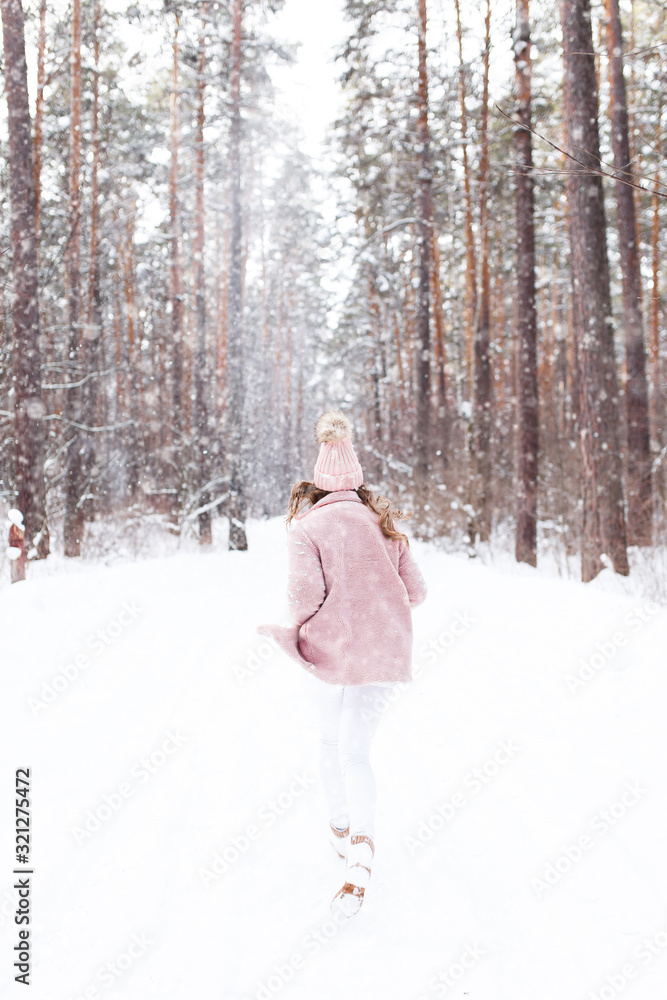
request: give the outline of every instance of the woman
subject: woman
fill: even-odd
[[[346,881],[331,901],[333,910],[347,916],[359,911],[369,879],[374,854],[376,786],[368,754],[381,716],[372,706],[382,688],[411,680],[411,608],[426,599],[426,585],[409,551],[408,538],[394,527],[393,519],[404,514],[391,511],[388,501],[377,499],[363,484],[362,470],[352,445],[349,420],[340,412],[327,412],[318,421],[316,433],[320,448],[312,482],[301,481],[292,488],[287,519],[290,530],[288,600],[295,625],[291,628],[269,625],[259,627],[258,632],[271,636],[311,675],[310,686],[320,725],[320,770],[330,815],[330,838],[339,855],[346,859]]]

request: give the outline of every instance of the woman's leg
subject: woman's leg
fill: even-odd
[[[339,756],[339,733],[344,691],[343,685],[330,685],[316,677],[309,677],[312,700],[317,717],[319,732],[319,773],[323,786],[331,823],[339,830],[343,830],[348,826],[349,816]]]
[[[384,686],[371,685],[346,687],[344,695],[339,740],[339,753],[344,779],[344,785],[350,812],[350,843],[346,853],[346,871],[344,884],[334,896],[331,904],[332,912],[343,917],[348,917],[358,912],[363,902],[365,891],[369,883],[374,854],[376,785],[370,762],[370,750],[380,719],[384,703],[378,700]]]
[[[343,777],[346,800],[349,807],[350,835],[366,834],[374,840],[375,832],[376,785],[370,761],[370,750],[382,714],[378,708],[377,699],[383,688],[370,684],[346,687],[344,692],[340,725],[338,751]]]

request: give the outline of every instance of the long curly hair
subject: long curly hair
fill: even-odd
[[[379,525],[384,535],[388,538],[404,542],[409,545],[408,537],[395,527],[394,519],[404,519],[413,515],[398,509],[392,510],[390,501],[383,497],[374,495],[366,486],[362,485],[354,491],[366,506],[379,515]],[[312,482],[304,480],[297,483],[292,487],[286,519],[287,526],[303,512],[304,507],[311,507],[331,492],[319,488]]]

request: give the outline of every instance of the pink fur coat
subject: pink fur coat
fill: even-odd
[[[412,636],[411,607],[419,604],[426,598],[426,585],[406,543],[386,538],[379,526],[379,517],[363,503],[354,490],[342,490],[330,493],[299,517],[289,535],[289,573],[288,598],[294,626],[262,625],[257,630],[262,634],[272,636],[287,653],[310,672],[329,683],[350,685],[411,680],[411,658]]]

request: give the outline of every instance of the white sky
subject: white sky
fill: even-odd
[[[304,150],[317,160],[322,154],[322,144],[329,122],[336,118],[343,104],[338,79],[344,65],[334,63],[334,54],[346,37],[350,26],[343,18],[343,0],[286,0],[284,8],[271,22],[271,33],[287,43],[300,42],[296,65],[276,67],[271,73],[276,86],[281,90],[285,104],[281,111],[291,106],[291,118],[299,122],[305,137]],[[503,89],[513,72],[510,36],[515,14],[513,0],[492,0],[491,90]],[[455,17],[453,0],[430,0],[427,4],[429,45],[439,50],[440,56],[449,48],[453,64],[458,58],[454,45]],[[471,4],[462,3],[462,18],[464,22],[466,58],[473,60],[481,54],[483,31],[483,4],[476,1]]]
[[[334,53],[345,37],[345,23],[343,19],[343,0],[286,0],[284,8],[271,24],[271,32],[283,42],[301,42],[294,65],[277,67],[271,72],[276,86],[282,93],[284,104],[281,112],[291,109],[289,117],[299,122],[304,135],[303,149],[312,157],[318,160],[322,155],[322,144],[329,123],[335,119],[341,108],[341,94],[336,80],[343,67],[334,65]]]

